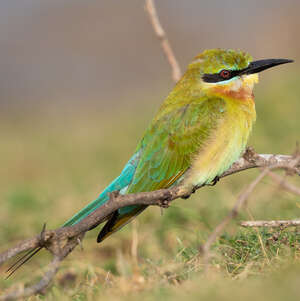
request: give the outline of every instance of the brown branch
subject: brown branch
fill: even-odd
[[[121,195],[117,192],[112,193],[108,202],[96,210],[80,222],[72,227],[66,227],[53,230],[47,230],[33,238],[24,241],[13,247],[0,255],[0,264],[20,253],[27,250],[39,247],[44,247],[55,256],[53,260],[49,265],[49,268],[40,282],[22,291],[16,291],[7,295],[3,295],[0,300],[6,300],[23,296],[28,296],[39,292],[48,285],[55,275],[59,267],[60,262],[74,249],[87,231],[100,223],[113,212],[120,208],[131,205],[152,205],[167,206],[171,201],[181,197],[186,196],[180,189],[181,188],[176,186],[169,189],[165,189],[149,192],[144,192],[135,194]],[[293,170],[297,172],[300,166],[299,161],[295,161],[295,157],[280,155],[258,155],[252,149],[248,149],[242,158],[232,165],[230,169],[223,174],[220,178],[248,169],[258,167],[267,167],[264,172],[260,174],[242,195],[241,195],[233,209],[227,217],[214,231],[203,248],[204,253],[207,259],[210,246],[219,234],[233,217],[235,217],[240,208],[258,183],[271,169],[278,168],[283,168],[290,171]],[[195,189],[201,188],[206,185],[201,185]],[[291,161],[295,165],[297,162],[297,166],[291,165]]]
[[[13,299],[28,297],[43,291],[51,282],[55,276],[59,268],[61,263],[68,255],[70,253],[74,250],[78,243],[78,239],[82,239],[85,234],[79,234],[77,239],[71,239],[66,243],[64,247],[60,248],[58,241],[53,242],[52,247],[47,249],[54,255],[52,260],[48,266],[48,270],[44,274],[40,281],[28,287],[23,289],[19,289],[6,294],[0,296],[0,301],[15,300]],[[45,241],[45,237],[41,237],[39,234],[40,245],[41,247],[41,241]],[[36,247],[34,242],[36,238],[29,243]]]
[[[160,23],[156,10],[154,2],[154,0],[146,0],[145,8],[150,18],[151,23],[155,33],[158,38],[161,42],[161,45],[164,53],[171,67],[172,71],[172,78],[176,83],[181,77],[181,72],[180,67],[175,56],[170,44],[168,40],[165,32]]]
[[[50,264],[49,263],[49,268],[45,273],[41,280],[37,283],[27,288],[23,289],[19,289],[11,292],[4,295],[0,296],[0,300],[2,301],[13,300],[19,298],[23,298],[31,296],[40,292],[47,287],[52,280],[56,274],[59,268],[61,261],[58,256],[54,256],[54,257]]]
[[[117,209],[131,205],[154,205],[163,206],[176,199],[185,196],[177,186],[167,189],[163,189],[155,191],[124,195],[120,195],[117,193],[112,193],[109,201],[105,204],[97,209],[84,219],[77,224],[73,226],[61,228],[54,230],[46,230],[43,234],[43,239],[41,242],[41,236],[39,235],[20,243],[16,246],[0,254],[0,264],[15,256],[21,252],[34,248],[42,246],[50,248],[53,242],[63,241],[67,239],[71,239],[80,234],[84,233],[96,225],[100,223],[108,216]],[[281,155],[275,155],[265,154],[259,155],[248,149],[242,158],[232,165],[232,167],[221,175],[220,178],[248,169],[260,167],[281,168],[286,168],[293,159],[293,156]],[[195,188],[198,189],[206,185],[202,185]],[[53,253],[60,252],[56,249]],[[300,164],[296,166],[299,168]]]
[[[47,230],[32,238],[24,241],[13,247],[0,255],[0,264],[20,253],[27,250],[39,247],[44,247],[56,257],[61,261],[74,249],[82,238],[85,232],[97,225],[113,212],[120,208],[131,205],[150,205],[167,206],[171,201],[186,195],[181,192],[180,187],[171,187],[173,188],[135,194],[121,195],[118,192],[112,193],[108,202],[96,210],[80,222],[72,227],[66,227],[53,230]],[[236,214],[251,192],[263,176],[270,170],[276,168],[282,168],[290,170],[293,168],[290,163],[294,161],[294,157],[281,155],[259,155],[249,148],[242,158],[237,161],[230,169],[223,174],[220,178],[248,169],[258,167],[268,167],[248,188],[244,194],[240,197],[232,211],[225,220],[215,230],[204,246],[204,252],[208,252],[209,248],[218,235],[227,224]],[[54,276],[57,270],[57,260],[54,260],[50,265],[49,273],[42,278],[44,279],[39,285],[31,287],[32,291],[28,289],[26,292],[38,292],[49,283]],[[295,169],[300,167],[298,160]],[[206,185],[201,185],[195,189],[201,188]]]
[[[200,247],[200,255],[202,255],[204,259],[205,270],[207,270],[208,265],[208,261],[210,257],[210,248],[213,243],[228,224],[229,222],[237,216],[240,209],[244,204],[259,182],[268,174],[278,176],[270,171],[276,169],[283,169],[287,170],[290,174],[295,173],[299,174],[299,168],[300,158],[299,153],[289,159],[291,160],[286,161],[286,156],[262,155],[256,154],[252,148],[248,148],[245,153],[242,159],[241,159],[232,166],[233,168],[234,166],[240,170],[244,168],[251,168],[247,163],[247,162],[253,166],[251,167],[265,167],[261,173],[247,188],[244,193],[242,193],[236,202],[233,208],[220,224],[217,225],[217,226],[211,234],[204,245]],[[290,188],[290,191],[297,191],[298,188],[293,186],[288,183],[284,183],[285,187]],[[232,174],[231,169],[230,169],[222,175],[224,176]],[[248,221],[249,224],[254,222]],[[245,160],[246,162],[242,161]]]
[[[300,224],[300,219],[295,219],[297,220],[286,220],[256,221],[243,221],[239,224],[244,227],[286,227],[299,226]],[[292,184],[288,182],[287,182],[285,178],[269,170],[268,174],[278,185],[287,191],[288,191],[296,195],[300,195],[300,188],[299,188]],[[299,160],[299,156],[296,157],[296,158],[289,163],[289,166],[293,167],[293,164],[298,164]]]
[[[263,221],[265,220],[257,221],[243,221],[239,224],[242,226],[245,227],[285,227],[300,226],[300,219],[297,219],[293,220],[277,220]]]
[[[168,206],[171,201],[187,195],[176,186],[169,189],[165,189],[149,192],[144,192],[133,194],[121,195],[117,192],[111,193],[109,201],[77,224],[71,227],[66,227],[53,230],[42,231],[42,233],[30,239],[24,241],[4,252],[0,256],[0,265],[10,258],[24,251],[40,247],[44,247],[54,255],[54,259],[49,265],[49,269],[44,275],[40,282],[21,291],[17,291],[1,296],[0,300],[8,300],[20,297],[23,297],[38,293],[48,285],[55,275],[58,270],[60,262],[70,253],[74,250],[88,230],[96,226],[114,211],[125,206],[136,205],[149,205]],[[258,155],[252,149],[248,149],[245,153],[243,157],[233,164],[231,168],[224,173],[220,178],[248,169],[257,167],[265,169],[248,187],[244,193],[239,197],[234,207],[225,219],[218,225],[202,248],[202,252],[206,263],[209,258],[209,250],[212,244],[230,221],[235,217],[255,187],[270,170],[281,168],[290,172],[299,172],[300,165],[299,160],[292,156],[278,155]],[[195,188],[198,189],[206,185],[202,185]]]
[[[281,187],[287,191],[288,191],[296,195],[299,195],[300,197],[300,188],[299,188],[292,184],[286,181],[285,178],[284,178],[279,175],[272,172],[269,172],[269,176]]]

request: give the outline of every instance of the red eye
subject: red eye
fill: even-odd
[[[228,70],[223,70],[219,73],[222,78],[226,79],[230,78],[231,72]]]

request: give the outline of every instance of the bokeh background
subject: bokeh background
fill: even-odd
[[[120,171],[132,153],[144,130],[160,104],[173,86],[170,70],[144,9],[144,2],[136,0],[127,1],[5,0],[0,2],[0,242],[2,250],[20,239],[31,236],[40,230],[45,221],[50,228],[57,227],[97,195]],[[215,255],[212,265],[213,280],[205,278],[201,273],[201,264],[193,262],[193,257],[214,227],[226,214],[245,185],[258,174],[254,169],[223,180],[215,187],[201,190],[191,199],[177,201],[161,216],[159,208],[151,208],[130,225],[100,246],[95,243],[96,231],[90,232],[84,242],[84,252],[78,250],[70,256],[46,298],[55,299],[93,300],[97,295],[107,299],[129,297],[155,299],[160,298],[207,297],[226,300],[234,290],[239,298],[260,299],[269,287],[271,297],[276,300],[287,290],[292,297],[300,283],[298,263],[299,236],[297,231],[283,230],[281,239],[270,246],[268,242],[273,234],[267,231],[242,230],[234,222],[215,245]],[[270,58],[295,58],[295,63],[273,69],[262,73],[260,83],[255,90],[258,118],[250,143],[260,153],[292,153],[300,136],[300,79],[299,62],[300,56],[299,20],[300,2],[296,0],[228,1],[165,0],[156,2],[158,13],[182,69],[198,53],[208,48],[237,48],[250,52],[255,59]],[[299,198],[279,189],[277,185],[266,178],[250,199],[249,212],[243,212],[239,219],[249,219],[251,214],[256,219],[296,218],[300,216]],[[48,258],[43,254],[18,273],[14,279],[0,282],[0,291],[18,280],[27,281],[33,270],[38,278]],[[252,289],[265,275],[269,277],[255,293]],[[238,288],[231,280],[239,277],[246,280]],[[282,268],[290,280],[283,284],[280,279]],[[277,291],[278,283],[283,285],[282,291]],[[260,243],[259,236],[265,245],[265,251]],[[138,241],[137,257],[134,249]],[[218,294],[213,287],[219,287]]]

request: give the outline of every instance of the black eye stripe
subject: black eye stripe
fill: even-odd
[[[228,80],[238,75],[241,71],[239,70],[225,70],[230,72],[230,76],[227,78],[225,78],[220,75],[220,71],[219,73],[211,74],[204,74],[202,77],[203,81],[210,83],[213,83]]]

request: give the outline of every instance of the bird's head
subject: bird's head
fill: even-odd
[[[188,70],[197,75],[198,80],[200,78],[201,89],[210,94],[237,99],[248,99],[253,97],[253,85],[258,82],[258,73],[269,68],[282,64],[292,62],[292,60],[282,59],[268,59],[253,61],[251,56],[247,53],[242,51],[215,49],[210,50],[206,50],[195,58],[189,66]]]

